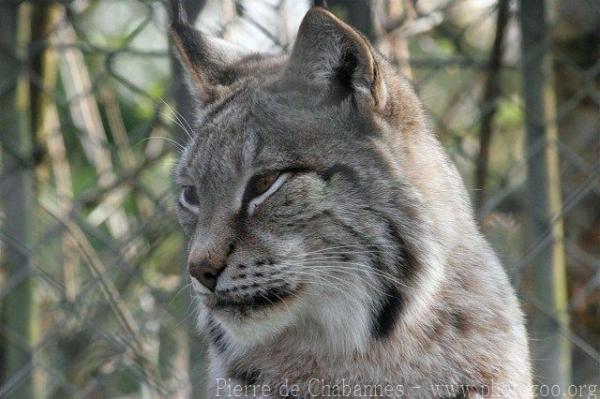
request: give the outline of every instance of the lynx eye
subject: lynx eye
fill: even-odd
[[[253,215],[257,207],[271,195],[276,192],[291,174],[292,173],[284,173],[276,172],[256,176],[252,178],[246,190],[245,196],[249,199],[251,199],[248,204],[248,214]]]
[[[271,174],[265,175],[257,177],[253,182],[252,186],[252,190],[255,195],[260,195],[267,191],[273,184],[277,179],[279,177],[279,173],[273,173]]]
[[[188,185],[183,186],[179,201],[182,206],[195,213],[199,212],[198,211],[199,203],[199,199],[196,191],[194,186]]]

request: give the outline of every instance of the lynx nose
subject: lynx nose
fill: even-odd
[[[219,266],[211,262],[207,259],[203,259],[199,261],[191,261],[188,266],[189,271],[190,275],[211,291],[214,291],[219,276],[223,270],[225,266]]]

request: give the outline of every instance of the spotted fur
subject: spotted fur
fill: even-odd
[[[193,278],[194,289],[199,298],[199,328],[209,336],[211,396],[228,396],[220,382],[267,387],[275,398],[282,387],[297,386],[296,397],[325,396],[318,388],[333,384],[403,386],[387,396],[414,398],[467,398],[490,397],[531,398],[528,350],[523,320],[516,296],[494,252],[479,232],[462,181],[432,133],[422,107],[409,83],[375,50],[362,35],[323,9],[310,9],[302,23],[290,57],[258,55],[243,56],[221,52],[210,40],[187,25],[183,14],[175,1],[172,38],[188,75],[189,87],[198,99],[198,121],[175,172],[178,184],[194,188],[198,201],[196,213],[180,205],[177,214],[189,241],[189,265],[208,260],[220,270],[213,293]],[[257,196],[248,187],[255,178],[267,172],[286,177],[280,187],[248,212],[249,201]]]

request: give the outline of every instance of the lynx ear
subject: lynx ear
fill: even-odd
[[[189,85],[194,94],[204,103],[211,103],[223,95],[229,85],[237,80],[235,68],[228,68],[231,64],[243,56],[243,51],[232,44],[227,43],[220,39],[208,38],[199,31],[190,26],[180,0],[171,0],[172,12],[172,22],[170,28],[170,35],[177,51],[178,56],[186,72]]]
[[[361,34],[326,10],[318,7],[310,9],[301,23],[289,62],[289,68],[290,72],[320,86],[327,86],[330,99],[339,102],[350,95],[356,95],[378,105],[384,102],[385,92],[371,45]]]

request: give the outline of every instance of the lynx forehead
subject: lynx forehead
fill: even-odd
[[[177,215],[189,242],[188,266],[199,307],[199,328],[209,336],[211,394],[226,397],[226,386],[238,383],[271,387],[271,392],[288,383],[299,387],[301,397],[314,396],[315,384],[389,384],[409,386],[449,385],[450,393],[423,388],[410,393],[392,390],[391,396],[418,398],[531,397],[527,341],[521,313],[513,291],[496,256],[479,233],[462,182],[430,130],[420,102],[410,86],[362,35],[323,9],[314,8],[305,15],[290,57],[238,53],[221,47],[188,25],[179,3],[174,0],[171,36],[186,71],[189,87],[199,101],[197,127],[176,168],[176,179],[181,188]],[[492,384],[504,386],[502,393],[492,392]]]

